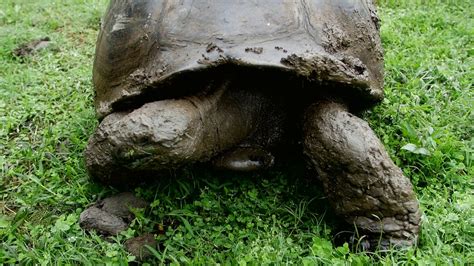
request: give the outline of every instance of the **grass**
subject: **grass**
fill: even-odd
[[[213,176],[204,172],[188,172],[177,175],[173,180],[164,179],[158,185],[136,189],[137,193],[152,203],[147,213],[139,213],[128,231],[110,240],[84,233],[77,224],[80,211],[99,198],[115,193],[112,189],[90,182],[85,172],[82,153],[88,138],[97,124],[92,104],[91,64],[100,17],[106,6],[106,0],[77,0],[51,1],[3,0],[0,10],[0,264],[125,264],[136,259],[122,249],[123,241],[144,232],[156,232],[160,245],[150,263],[199,264],[304,264],[461,265],[474,263],[474,217],[473,176],[474,126],[473,11],[471,0],[382,2],[379,10],[382,20],[382,37],[385,50],[386,79],[384,103],[364,115],[385,144],[391,156],[413,182],[424,213],[420,245],[415,249],[390,252],[386,254],[351,252],[346,245],[331,244],[332,234],[336,229],[333,217],[319,188],[298,173],[284,174],[277,170],[257,177]],[[45,36],[53,39],[53,45],[21,62],[11,54],[19,44]]]

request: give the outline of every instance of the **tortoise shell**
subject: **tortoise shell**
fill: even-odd
[[[349,98],[366,109],[383,98],[383,56],[380,39],[378,21],[374,5],[371,0],[218,0],[112,0],[104,17],[97,43],[93,72],[93,80],[95,88],[95,105],[98,117],[102,118],[128,104],[175,97],[200,87],[182,86],[182,81],[197,79],[210,70],[217,71],[228,71],[229,64],[235,68],[246,68],[256,71],[271,69],[292,74],[313,84],[300,89],[309,90],[319,90],[322,84],[332,84],[344,88],[341,92],[357,96]]]

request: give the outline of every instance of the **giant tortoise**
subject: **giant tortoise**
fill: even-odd
[[[86,165],[90,176],[106,184],[123,184],[139,176],[160,176],[152,174],[191,165],[202,164],[221,169],[246,172],[268,169],[293,153],[303,153],[314,177],[321,180],[326,194],[336,213],[372,241],[387,247],[393,245],[409,246],[416,243],[420,224],[420,213],[418,203],[409,180],[389,157],[382,144],[366,122],[354,115],[375,105],[383,99],[383,56],[379,32],[379,20],[372,0],[186,0],[178,1],[156,0],[112,0],[105,15],[98,38],[93,73],[95,92],[95,106],[100,124],[90,139],[85,153]]]

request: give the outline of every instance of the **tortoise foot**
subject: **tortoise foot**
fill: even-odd
[[[349,113],[344,105],[334,102],[320,102],[309,107],[305,114],[304,129],[304,149],[309,161],[318,173],[323,183],[325,192],[337,214],[344,218],[349,225],[355,225],[357,229],[357,235],[362,239],[366,238],[372,250],[377,247],[386,248],[393,246],[411,246],[417,242],[420,224],[420,213],[418,203],[410,181],[392,161],[381,143],[366,122]]]
[[[377,217],[372,213],[372,217],[363,217],[359,216],[346,218],[354,223],[358,228],[362,229],[360,233],[363,235],[359,238],[367,242],[370,247],[369,250],[386,250],[392,248],[404,248],[417,245],[418,240],[418,236],[420,224],[420,213],[417,202],[412,202],[412,204],[416,206],[416,210],[414,212],[410,212],[411,208],[399,207],[403,209],[391,210],[391,211],[404,212],[407,214],[403,215],[399,214],[394,217],[387,216],[382,218]],[[381,211],[386,213],[390,212],[386,210]],[[406,202],[401,205],[408,205]],[[399,204],[394,203],[395,206]]]

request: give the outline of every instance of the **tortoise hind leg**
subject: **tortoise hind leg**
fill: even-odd
[[[304,133],[304,151],[310,162],[317,171],[323,182],[325,192],[337,214],[341,215],[348,223],[355,224],[359,233],[366,234],[373,250],[379,243],[382,250],[392,246],[410,246],[416,244],[420,223],[420,214],[418,203],[409,180],[389,157],[382,144],[366,122],[349,113],[344,105],[334,102],[327,101],[313,104],[306,111],[303,129]]]

